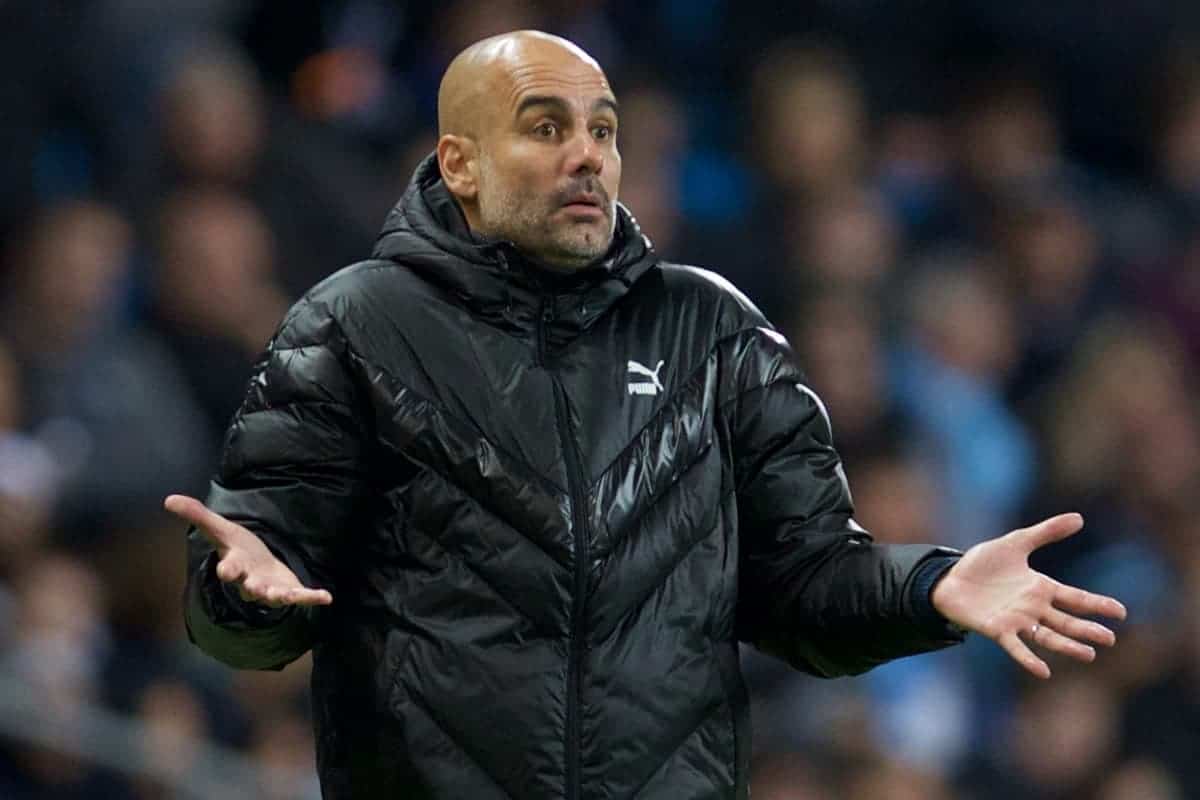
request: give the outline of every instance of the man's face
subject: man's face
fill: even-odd
[[[616,144],[617,124],[616,102],[602,72],[592,63],[551,53],[545,58],[532,59],[511,71],[507,97],[497,98],[495,120],[479,143],[478,210],[483,233],[512,241],[521,251],[549,265],[567,268],[583,267],[607,252],[614,233],[621,163]]]

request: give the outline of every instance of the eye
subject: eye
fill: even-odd
[[[599,140],[605,140],[610,138],[613,136],[614,132],[612,127],[606,124],[604,124],[593,127],[593,136]]]
[[[557,125],[551,122],[543,122],[534,128],[534,134],[541,138],[552,138],[557,134],[558,130]]]

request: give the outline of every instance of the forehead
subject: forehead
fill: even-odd
[[[505,71],[503,93],[503,105],[514,112],[524,99],[531,96],[551,96],[560,97],[568,103],[589,107],[599,98],[613,98],[613,92],[604,74],[593,61],[573,57],[531,58],[512,64]]]

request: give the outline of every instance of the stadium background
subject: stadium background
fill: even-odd
[[[1027,682],[989,642],[896,663],[861,678],[821,683],[747,653],[756,729],[756,800],[993,798],[1159,800],[1200,797],[1200,437],[1195,368],[1200,348],[1200,4],[1159,0],[807,0],[571,0],[459,2],[163,0],[10,0],[0,3],[0,798],[316,798],[303,661],[278,674],[233,674],[188,646],[182,632],[183,529],[157,509],[166,492],[201,493],[251,364],[287,303],[328,271],[362,257],[418,158],[432,148],[437,79],[451,56],[470,41],[507,29],[537,27],[574,38],[605,65],[622,104],[623,197],[665,257],[714,267],[747,291],[791,338],[829,407],[863,523],[884,541],[940,541],[964,547],[1055,511],[1082,510],[1086,533],[1041,555],[1040,566],[1054,575],[1121,597],[1131,610],[1118,647],[1084,670],[1055,660],[1053,682]]]

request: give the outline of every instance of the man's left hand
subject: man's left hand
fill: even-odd
[[[1029,528],[1019,529],[972,547],[937,583],[930,597],[935,608],[953,623],[993,639],[1020,665],[1039,678],[1050,678],[1050,667],[1030,649],[1030,644],[1087,662],[1094,660],[1096,653],[1092,644],[1107,646],[1115,644],[1115,634],[1105,626],[1077,615],[1099,615],[1119,620],[1126,618],[1126,608],[1117,600],[1062,584],[1030,568],[1028,558],[1034,550],[1077,533],[1083,526],[1082,516],[1073,513],[1055,516]]]

